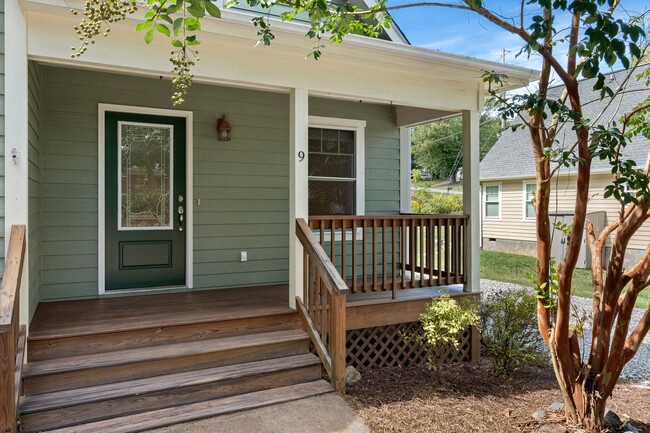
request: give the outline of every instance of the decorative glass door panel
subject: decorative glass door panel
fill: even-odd
[[[173,125],[157,125],[129,122],[118,122],[119,158],[118,162],[119,190],[119,230],[172,229],[172,189],[171,180],[173,176]]]

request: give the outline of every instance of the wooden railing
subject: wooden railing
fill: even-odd
[[[296,219],[296,235],[303,247],[304,255],[304,302],[300,297],[296,297],[296,305],[306,330],[336,390],[341,393],[345,393],[346,343],[346,295],[350,291],[307,224],[304,219]]]
[[[328,254],[330,260],[352,293],[383,291],[391,291],[394,299],[398,290],[413,288],[441,286],[465,282],[464,267],[464,241],[467,219],[466,215],[434,215],[407,214],[391,216],[324,216],[310,217],[309,224],[320,244]]]
[[[19,307],[20,289],[26,242],[24,225],[14,225],[12,227],[2,284],[0,288],[0,432],[7,433],[17,432],[17,416],[18,402],[21,392],[20,386],[25,343],[25,328],[19,326]]]

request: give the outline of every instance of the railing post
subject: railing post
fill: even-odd
[[[332,376],[331,378],[337,392],[341,394],[345,392],[346,347],[346,312],[345,308],[346,302],[346,294],[331,296],[331,322],[332,328],[330,337],[331,341]]]
[[[15,366],[17,347],[18,329],[18,314],[14,314],[10,330],[6,332],[0,333],[0,432],[5,433],[13,433],[17,432],[16,424],[17,410],[15,396],[16,392],[15,385]]]

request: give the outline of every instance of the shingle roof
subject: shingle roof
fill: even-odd
[[[507,129],[480,163],[480,180],[494,180],[503,178],[534,177],[535,173],[534,161],[528,128],[524,128],[513,132]],[[645,81],[636,80],[636,72],[629,82],[624,94],[617,96],[601,118],[601,123],[607,122],[613,117],[618,121],[622,115],[630,110],[650,94],[650,89],[645,86]],[[580,85],[580,95],[583,102],[583,115],[589,119],[595,118],[609,99],[600,100],[599,91],[592,90],[594,79],[582,81]],[[624,156],[633,160],[639,165],[643,165],[650,150],[650,141],[641,137],[636,137],[623,151]],[[567,124],[559,134],[560,147],[570,147],[576,139]],[[613,89],[617,88],[619,83],[625,78],[626,70],[611,73],[608,79],[614,81],[609,84]],[[594,160],[592,162],[592,171],[608,171],[610,167],[607,160]],[[562,85],[549,89],[549,98],[559,98],[563,89]],[[638,68],[639,73],[650,66],[646,64]]]

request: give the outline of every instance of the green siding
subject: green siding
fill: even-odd
[[[400,171],[399,156],[400,146],[399,129],[395,127],[394,112],[389,106],[320,98],[310,98],[309,103],[310,115],[351,119],[366,120],[365,139],[365,212],[369,215],[381,215],[400,214]]]
[[[4,237],[5,227],[5,184],[4,173],[5,169],[4,165],[5,145],[5,78],[5,22],[4,15],[5,4],[4,0],[0,0],[0,281],[4,271],[5,263],[4,257],[5,247],[5,241]]]
[[[288,281],[289,155],[289,98],[287,94],[196,84],[182,109],[194,112],[194,161],[194,285],[196,289],[279,283]],[[47,300],[97,296],[97,104],[102,103],[167,108],[172,108],[169,99],[171,88],[169,81],[146,78],[45,66],[43,70],[42,181],[42,298]],[[399,136],[390,107],[312,98],[311,115],[367,119],[366,141],[367,213],[399,213]],[[233,128],[233,139],[229,142],[216,141],[215,120],[223,113]],[[250,261],[240,264],[238,253],[247,250]]]
[[[41,195],[41,163],[42,159],[41,151],[42,100],[41,96],[42,88],[42,67],[30,61],[28,69],[28,104],[29,108],[28,119],[28,160],[29,164],[28,173],[28,182],[29,212],[28,216],[29,274],[28,279],[29,289],[29,313],[31,318],[40,300],[41,274],[41,208],[42,204]]]

